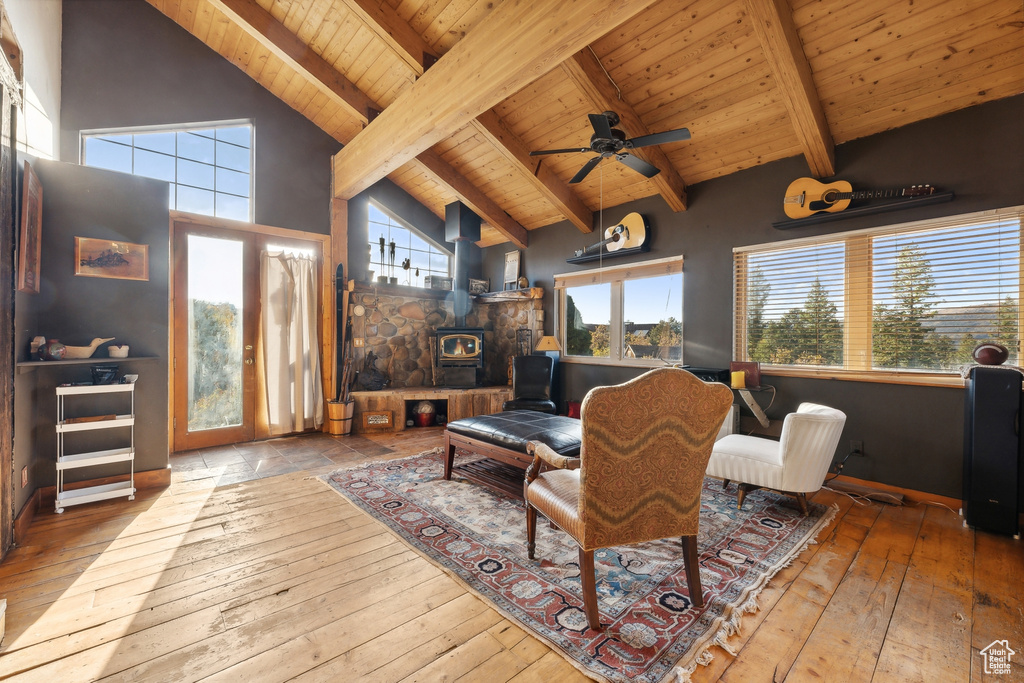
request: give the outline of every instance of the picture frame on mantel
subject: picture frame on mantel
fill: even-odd
[[[26,160],[24,170],[19,249],[18,278],[18,292],[31,293],[39,293],[39,287],[41,252],[41,223],[42,187],[38,177]]]
[[[75,275],[79,276],[149,281],[148,255],[148,245],[143,245],[111,240],[81,237],[75,236]]]
[[[503,291],[510,290],[514,290],[518,288],[518,284],[520,269],[520,250],[505,252],[503,284]]]

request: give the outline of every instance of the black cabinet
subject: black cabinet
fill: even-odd
[[[1021,374],[1013,370],[982,366],[972,368],[966,384],[964,444],[963,512],[966,523],[986,531],[1015,535],[1019,533],[1018,517],[1022,498],[1021,464],[1022,460],[1021,409],[1024,402]]]

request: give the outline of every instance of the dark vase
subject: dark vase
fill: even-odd
[[[66,354],[66,347],[56,339],[50,339],[40,349],[40,355],[43,360],[63,360]]]

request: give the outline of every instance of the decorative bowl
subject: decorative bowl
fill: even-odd
[[[129,345],[110,345],[108,349],[109,356],[115,358],[127,358],[129,350]]]

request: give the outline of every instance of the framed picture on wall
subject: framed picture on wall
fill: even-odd
[[[80,237],[75,236],[75,275],[79,276],[149,281],[148,265],[148,246],[118,241]]]
[[[516,251],[506,252],[504,264],[503,290],[513,290],[518,288],[518,284],[520,268],[520,251]]]
[[[18,291],[28,293],[39,293],[39,286],[41,249],[41,215],[42,187],[38,178],[26,160],[24,170],[18,268]]]

